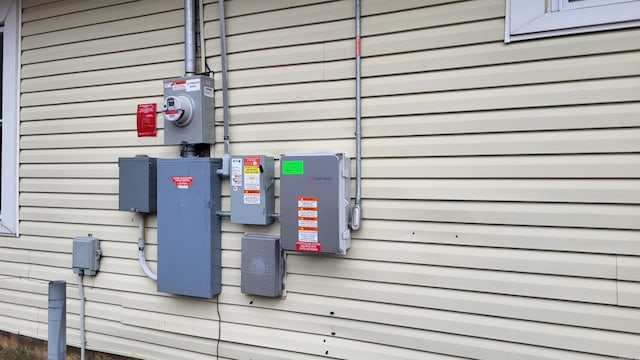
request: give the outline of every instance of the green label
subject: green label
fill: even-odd
[[[283,161],[281,165],[282,173],[284,175],[299,175],[304,174],[304,161],[302,160],[292,160],[290,161]]]

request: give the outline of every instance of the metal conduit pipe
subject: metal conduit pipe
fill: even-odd
[[[66,281],[50,281],[48,288],[48,360],[65,360],[67,343],[66,334],[66,317],[67,313],[66,308]]]
[[[355,203],[352,209],[350,226],[353,231],[358,230],[360,228],[362,216],[361,201],[361,185],[362,181],[361,174],[361,165],[362,161],[361,156],[361,144],[362,140],[361,123],[361,0],[356,0],[355,5],[355,13],[356,33],[355,40],[356,50],[355,54],[356,72],[356,128],[355,132],[356,144],[356,186]]]
[[[223,123],[224,129],[223,133],[224,145],[224,154],[222,160],[222,168],[218,170],[218,174],[223,176],[228,177],[230,172],[229,133],[229,111],[228,90],[227,61],[226,38],[226,25],[224,0],[218,0],[219,10],[220,40],[221,71],[223,108]]]
[[[138,249],[138,257],[140,265],[142,269],[146,276],[155,281],[157,281],[157,275],[149,267],[146,260],[144,252],[145,244],[145,213],[139,213],[139,226]]]
[[[81,272],[78,276],[78,286],[80,306],[79,314],[80,326],[80,348],[81,360],[85,360],[86,345],[85,322],[85,298],[83,280],[84,274]]]
[[[184,3],[185,27],[185,76],[195,75],[196,71],[196,43],[195,0],[185,0]]]

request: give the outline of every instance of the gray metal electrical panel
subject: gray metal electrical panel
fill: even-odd
[[[182,143],[197,144],[202,143],[215,144],[214,121],[214,90],[213,79],[204,75],[195,75],[178,78],[163,80],[164,90],[163,114],[164,118],[164,143],[173,145]]]
[[[76,274],[95,275],[99,269],[101,252],[99,240],[91,235],[86,236],[77,236],[73,240],[72,264],[73,272]]]
[[[272,157],[261,155],[253,155],[249,156],[236,156],[232,157],[231,162],[230,185],[231,189],[231,212],[230,221],[233,223],[243,224],[266,225],[272,223],[274,220],[272,216],[275,210],[274,161]]]
[[[118,158],[119,172],[119,210],[126,211],[132,211],[146,213],[152,213],[156,211],[157,191],[156,185],[157,173],[157,159],[148,157],[145,155],[138,155],[134,157],[122,158]]]
[[[284,265],[284,258],[280,243],[279,236],[252,234],[247,234],[242,237],[241,281],[241,292],[250,295],[256,295],[268,297],[281,297],[283,289]]]
[[[216,172],[221,166],[221,159],[213,158],[194,158],[158,159],[158,177],[157,186],[158,190],[157,239],[158,244],[157,291],[197,297],[209,298],[219,293],[221,288],[221,231],[220,220],[216,214],[220,207],[220,180]]]
[[[345,255],[351,244],[350,231],[348,227],[350,196],[349,159],[342,153],[319,153],[315,154],[283,154],[280,161],[280,209],[281,241],[283,249],[291,251]]]

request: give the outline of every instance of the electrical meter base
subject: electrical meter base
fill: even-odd
[[[214,119],[214,90],[213,79],[205,75],[195,75],[179,78],[167,79],[163,81],[164,93],[163,115],[164,119],[164,144],[169,145],[178,145],[183,143],[194,144],[215,144]]]

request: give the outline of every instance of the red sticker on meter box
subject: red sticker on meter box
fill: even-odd
[[[177,188],[184,189],[188,189],[193,181],[193,177],[189,176],[174,176],[173,178],[172,176],[172,181],[176,186]]]

